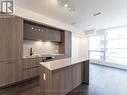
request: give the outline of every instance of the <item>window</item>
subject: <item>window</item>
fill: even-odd
[[[127,27],[120,27],[118,28],[110,29],[103,31],[104,33],[104,35],[100,34],[102,35],[98,35],[90,37],[89,38],[89,55],[90,59],[93,59],[106,62],[111,63],[126,65],[127,65],[127,53],[126,55],[127,51]]]
[[[89,55],[90,59],[100,60],[104,60],[104,35],[97,35],[99,36],[95,36],[89,37],[89,54],[90,56]]]
[[[127,41],[127,27],[120,27],[122,28],[118,28],[109,30],[106,31],[106,52],[105,50],[106,54],[106,60],[104,61],[109,62],[119,64],[127,65],[127,53],[126,55],[127,51],[127,43],[126,45]]]

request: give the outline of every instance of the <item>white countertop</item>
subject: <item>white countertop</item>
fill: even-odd
[[[66,59],[62,59],[48,62],[41,62],[40,64],[49,69],[50,70],[54,70],[58,69],[69,66],[75,64],[77,64],[84,61],[87,61],[89,59],[79,58],[64,58]]]
[[[22,58],[32,58],[45,57],[52,57],[59,56],[63,56],[65,54],[44,54],[38,55],[36,54],[32,56],[25,56]]]

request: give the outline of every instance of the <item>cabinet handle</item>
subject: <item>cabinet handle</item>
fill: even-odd
[[[43,73],[43,80],[47,81],[46,80],[46,75],[47,74]]]

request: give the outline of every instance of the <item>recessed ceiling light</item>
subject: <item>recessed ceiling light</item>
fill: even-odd
[[[71,10],[70,6],[68,9]]]
[[[68,4],[63,5],[67,8],[68,6]]]
[[[33,30],[34,28],[35,27],[30,28]]]
[[[58,0],[58,2],[61,6],[66,8],[67,10],[71,12],[71,11],[74,12],[75,10],[74,6],[71,4],[70,0]]]

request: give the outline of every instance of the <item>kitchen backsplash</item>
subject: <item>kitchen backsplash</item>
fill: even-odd
[[[59,43],[51,42],[47,42],[37,41],[33,41],[25,40],[23,46],[23,56],[25,57],[30,55],[30,48],[32,48],[33,52],[33,54],[41,55],[42,54],[58,54],[59,52]]]

